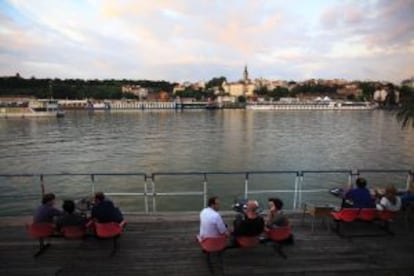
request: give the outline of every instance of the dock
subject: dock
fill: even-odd
[[[140,214],[125,216],[129,223],[119,240],[119,249],[114,256],[110,256],[112,240],[99,240],[92,236],[79,240],[66,240],[60,237],[53,237],[48,240],[52,245],[38,258],[32,257],[38,246],[38,242],[28,237],[24,224],[31,221],[31,217],[2,217],[0,227],[0,275],[77,275],[115,275],[119,276],[128,275],[211,275],[206,262],[206,258],[195,240],[199,227],[198,212],[181,213]],[[372,237],[341,237],[317,221],[313,233],[308,217],[303,223],[301,213],[288,214],[291,220],[295,241],[294,245],[286,246],[284,250],[288,258],[284,259],[274,252],[270,243],[247,249],[227,249],[223,255],[223,270],[215,273],[217,275],[293,275],[314,276],[350,275],[354,276],[365,275],[385,276],[414,275],[414,235],[403,219],[398,218],[390,225],[395,235],[380,235]],[[228,213],[223,216],[227,224],[231,225],[235,213]],[[375,225],[362,225],[361,229],[375,232],[381,229],[366,229]],[[353,227],[348,231],[359,231]]]

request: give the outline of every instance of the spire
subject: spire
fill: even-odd
[[[243,78],[244,82],[247,82],[249,78],[248,74],[247,65],[245,65],[243,74]]]

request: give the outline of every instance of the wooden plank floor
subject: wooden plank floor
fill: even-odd
[[[112,244],[110,240],[97,240],[92,236],[80,241],[68,241],[61,238],[51,238],[52,245],[44,254],[37,258],[31,257],[39,245],[28,237],[21,218],[3,219],[0,228],[0,275],[118,275],[211,275],[207,267],[205,257],[196,243],[194,237],[198,230],[197,214],[175,214],[177,215],[139,216],[128,217],[129,223],[119,242],[120,248],[114,257],[110,255]],[[393,224],[394,236],[351,238],[341,238],[318,223],[313,234],[309,222],[301,223],[300,217],[297,215],[292,218],[294,228],[295,244],[284,249],[289,259],[284,259],[274,254],[270,244],[251,249],[231,249],[224,252],[224,275],[341,275],[394,275],[414,275],[414,234],[408,231],[402,221],[397,221]],[[356,225],[345,229],[346,233],[374,232],[379,230],[371,225]],[[226,221],[231,225],[231,216],[225,216]]]

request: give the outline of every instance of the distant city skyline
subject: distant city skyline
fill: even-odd
[[[196,1],[111,1],[107,0],[43,1],[0,0],[0,76],[14,75],[18,72],[23,77],[49,78],[114,79],[137,79],[164,80],[172,82],[197,81],[207,81],[213,77],[224,76],[231,82],[242,78],[244,66],[248,66],[250,77],[301,81],[309,78],[386,81],[397,83],[414,75],[414,0],[368,0],[364,1],[348,0],[343,1],[337,0],[249,1],[245,0],[213,1],[204,0]]]

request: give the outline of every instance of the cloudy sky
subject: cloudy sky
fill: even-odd
[[[241,79],[243,66],[247,63],[251,78],[298,80],[312,78],[342,78],[350,80],[385,80],[397,83],[414,75],[414,0],[291,0],[287,1],[271,0],[155,0],[149,1],[117,0],[58,0],[0,0],[0,75],[14,75],[17,71],[24,77],[94,78],[141,79],[176,81],[190,81],[207,80],[217,76],[225,76],[230,81]]]

